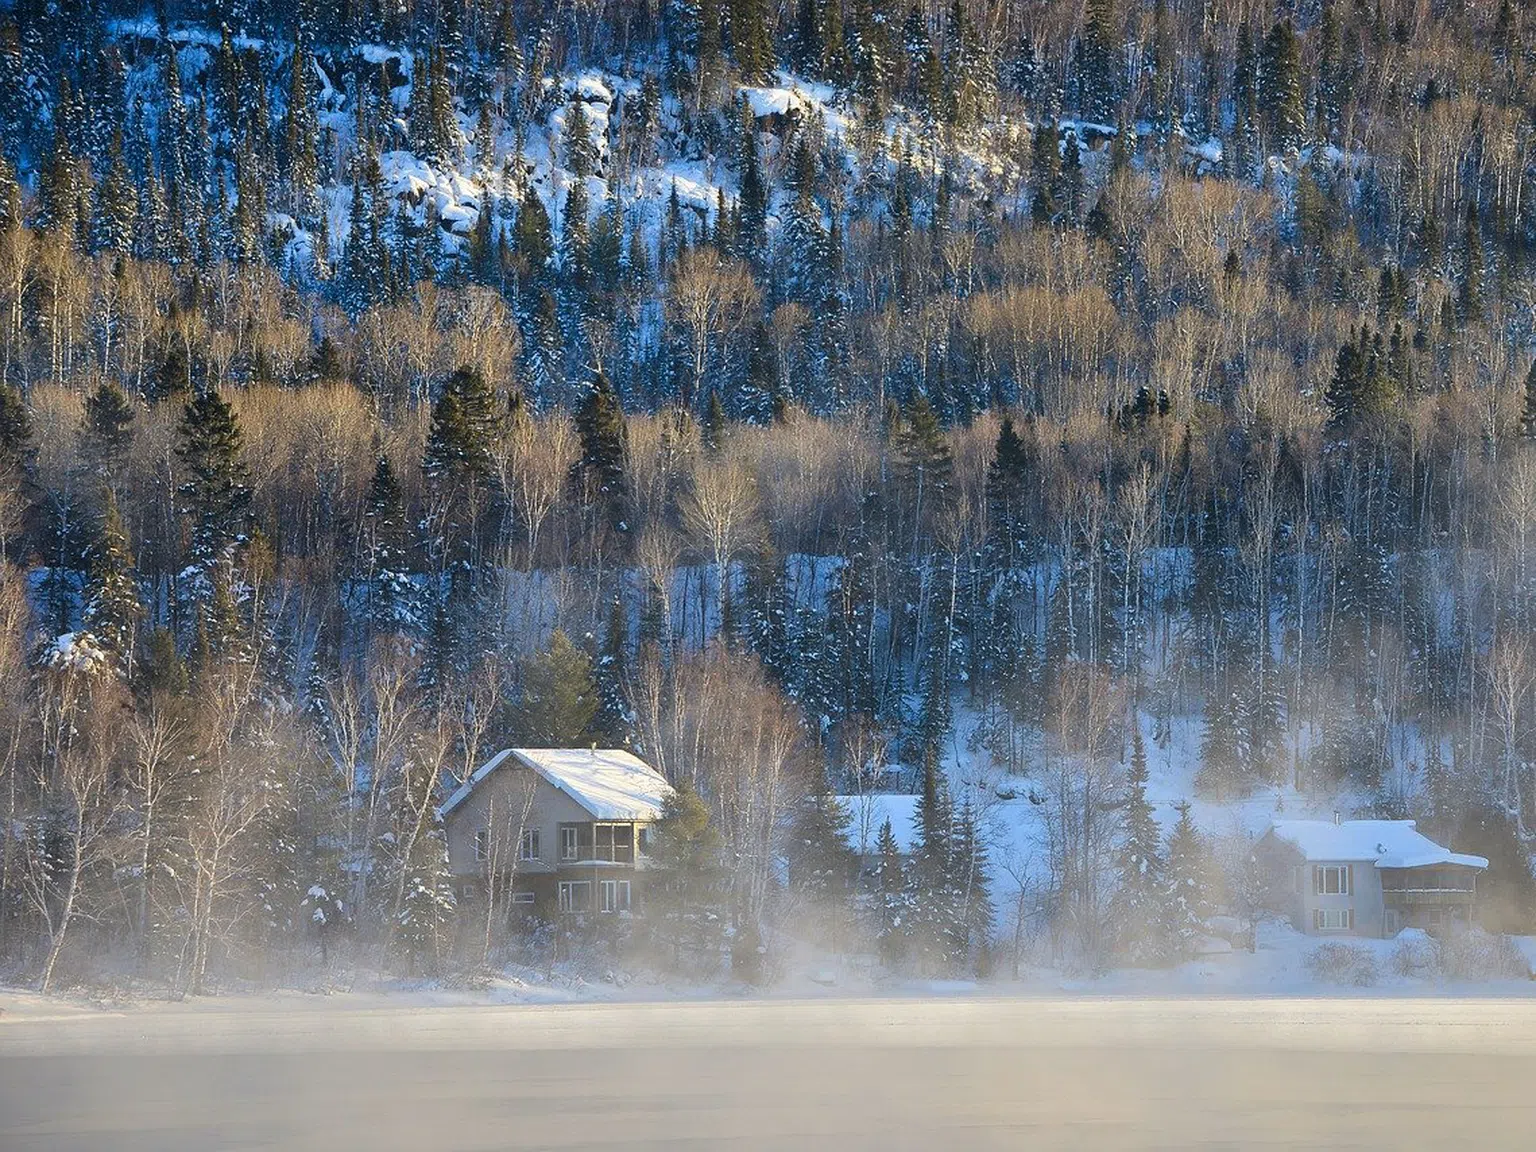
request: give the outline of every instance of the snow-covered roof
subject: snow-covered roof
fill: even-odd
[[[837,797],[851,817],[843,831],[844,839],[857,853],[868,854],[875,853],[880,830],[888,819],[899,850],[904,854],[912,851],[917,838],[917,804],[920,797],[910,794],[873,793]]]
[[[446,816],[466,800],[480,782],[511,759],[531,769],[588,811],[594,820],[660,820],[662,806],[673,792],[665,777],[640,758],[618,748],[504,748],[478,768],[443,804],[442,815]]]
[[[1484,857],[1452,852],[1418,832],[1413,820],[1352,820],[1339,822],[1319,820],[1276,820],[1270,829],[1277,838],[1291,845],[1308,861],[1354,861],[1373,862],[1377,868],[1409,868],[1443,864],[1459,865],[1482,869],[1489,865]]]

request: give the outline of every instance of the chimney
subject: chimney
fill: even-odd
[[[1335,810],[1333,814],[1334,824],[1337,826],[1341,824],[1341,817],[1339,811]]]

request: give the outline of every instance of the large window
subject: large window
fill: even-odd
[[[573,861],[579,859],[579,829],[573,825],[567,825],[560,828],[560,857],[562,861]]]
[[[541,855],[540,831],[536,829],[525,829],[520,836],[518,859],[524,861],[531,861],[540,859]]]
[[[631,906],[631,886],[629,880],[604,880],[600,882],[601,909],[602,913],[611,913],[629,911]]]
[[[589,911],[591,907],[591,881],[563,881],[558,884],[558,905],[561,913],[577,913]]]
[[[595,824],[593,829],[594,833],[594,859],[611,862],[630,863],[634,858],[633,826],[628,824]]]
[[[1314,865],[1314,893],[1321,895],[1351,895],[1351,865]]]
[[[1353,910],[1348,908],[1314,909],[1314,928],[1319,931],[1349,931],[1353,929]]]

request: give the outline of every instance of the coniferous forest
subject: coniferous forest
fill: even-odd
[[[1479,888],[1490,929],[1536,927],[1536,195],[1536,21],[1517,3],[954,0],[355,0],[296,4],[6,0],[0,17],[0,974],[48,987],[138,978],[186,992],[277,983],[339,961],[421,976],[602,955],[752,977],[801,946],[871,954],[891,971],[993,971],[1033,960],[1083,968],[1176,961],[1214,915],[1261,910],[1242,835],[1214,815],[1261,799],[1284,811],[1400,817],[1493,863]],[[507,745],[631,747],[680,789],[658,832],[655,907],[623,927],[529,921],[450,882],[438,804],[492,752]],[[849,795],[915,794],[912,850],[885,825],[849,846]]]

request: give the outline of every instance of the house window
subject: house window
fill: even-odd
[[[528,891],[517,891],[512,894],[511,899],[511,903],[515,905],[532,905],[535,901],[535,893]]]
[[[629,911],[631,907],[631,886],[629,880],[602,880],[600,884],[601,910],[604,913],[611,913]]]
[[[651,840],[650,829],[647,827],[640,827],[637,832],[638,842],[638,849],[641,854],[648,854],[651,847]]]
[[[1348,908],[1314,909],[1314,928],[1318,931],[1353,931],[1353,910]]]
[[[486,829],[476,833],[474,839],[474,857],[477,862],[485,862],[489,856],[489,833]]]
[[[558,884],[558,905],[561,913],[576,913],[589,911],[591,906],[591,881],[563,881]]]
[[[1351,882],[1351,865],[1319,865],[1314,867],[1314,892],[1320,895],[1350,895],[1352,887]]]
[[[579,850],[578,845],[578,827],[571,825],[560,827],[560,855],[562,861],[573,861],[578,859]]]
[[[478,887],[473,881],[459,885],[456,895],[459,901],[463,903],[472,903],[477,899],[478,893]]]
[[[531,861],[540,859],[541,855],[540,830],[536,829],[525,829],[520,836],[518,859],[524,861]]]

